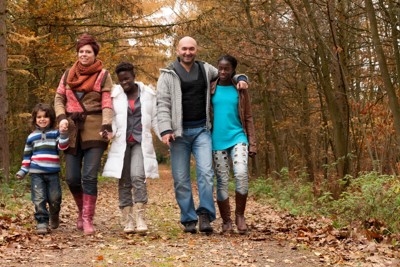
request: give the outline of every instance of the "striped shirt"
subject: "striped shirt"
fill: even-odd
[[[60,167],[59,150],[66,150],[69,146],[69,139],[68,134],[62,134],[57,130],[41,130],[37,129],[28,136],[25,146],[23,159],[21,168],[17,174],[23,177],[28,173],[56,173],[60,171]]]

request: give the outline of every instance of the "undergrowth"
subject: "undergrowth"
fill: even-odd
[[[25,206],[28,201],[30,201],[31,196],[30,191],[30,182],[26,180],[11,180],[7,182],[0,183],[0,215],[6,210],[17,213],[21,208],[21,207]]]
[[[279,174],[279,178],[266,178],[260,177],[250,183],[249,193],[258,200],[266,201],[295,215],[299,215],[316,216],[320,215],[330,217],[333,221],[335,227],[342,227],[355,222],[362,224],[372,220],[377,221],[385,225],[389,232],[400,233],[400,224],[398,217],[400,210],[400,180],[397,176],[382,175],[375,172],[365,173],[356,178],[349,177],[350,184],[342,194],[339,199],[333,199],[331,194],[324,188],[325,193],[318,197],[313,196],[313,185],[303,177],[289,177],[287,169],[283,169]]]

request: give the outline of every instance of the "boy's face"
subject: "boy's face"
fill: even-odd
[[[122,71],[117,74],[118,79],[121,86],[125,92],[129,91],[135,88],[135,77],[131,72],[127,71]]]
[[[50,117],[47,116],[45,111],[41,110],[39,110],[36,115],[36,124],[41,128],[45,128],[49,126],[50,122]]]
[[[230,80],[234,71],[233,67],[232,67],[231,63],[225,60],[221,60],[218,64],[218,71],[219,79],[222,81],[226,81]]]

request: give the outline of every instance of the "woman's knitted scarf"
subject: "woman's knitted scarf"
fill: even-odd
[[[83,66],[78,60],[68,72],[67,83],[72,90],[77,91],[84,92],[88,92],[92,90],[96,80],[99,72],[101,72],[103,65],[102,61],[96,60],[92,65],[88,66]]]

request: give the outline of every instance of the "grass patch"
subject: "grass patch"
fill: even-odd
[[[27,205],[27,203],[31,201],[30,186],[30,181],[28,177],[23,180],[11,180],[7,183],[0,183],[0,205],[1,209],[0,214],[4,213],[1,211],[6,211],[14,213],[18,213],[21,209],[23,207]]]
[[[297,215],[308,215],[314,213],[315,208],[314,205],[314,198],[312,192],[312,184],[306,181],[304,176],[293,178],[289,177],[287,169],[283,169],[278,175],[279,179],[268,178],[260,177],[255,180],[249,182],[249,193],[259,200],[266,201],[273,204],[273,205],[288,211],[292,214]]]
[[[324,194],[318,198],[314,197],[312,183],[308,182],[304,176],[294,177],[289,177],[285,168],[278,175],[278,179],[260,177],[256,180],[250,182],[250,186],[249,193],[259,201],[267,201],[277,207],[286,210],[295,215],[305,215],[309,216],[318,215],[322,215],[334,219],[334,227],[341,227],[349,224],[353,222],[358,222],[362,224],[372,220],[381,222],[387,227],[387,231],[398,233],[400,232],[400,223],[397,216],[400,212],[400,180],[397,176],[383,175],[374,172],[361,174],[358,178],[350,177],[350,184],[337,200],[333,199],[330,193],[326,189]]]

